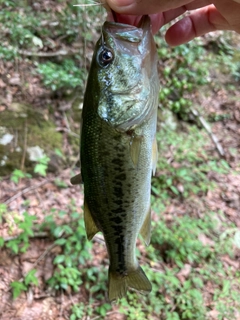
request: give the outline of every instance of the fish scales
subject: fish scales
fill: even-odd
[[[157,71],[157,58],[155,46],[150,29],[150,19],[146,15],[137,27],[111,22],[105,22],[102,29],[102,35],[96,45],[89,74],[84,100],[82,116],[81,149],[81,172],[84,185],[84,217],[87,234],[90,240],[99,230],[103,233],[106,244],[110,262],[109,271],[109,299],[113,301],[125,295],[128,287],[144,293],[151,292],[151,285],[137,261],[135,251],[137,237],[141,232],[147,245],[150,240],[150,206],[151,174],[155,169],[157,158],[157,153],[155,136],[156,132],[157,110],[159,83]]]

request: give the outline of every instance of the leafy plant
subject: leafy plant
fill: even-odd
[[[213,157],[208,156],[204,147],[208,142],[200,130],[196,126],[192,126],[183,132],[179,132],[178,129],[174,130],[164,127],[161,128],[157,134],[157,139],[159,142],[159,154],[165,154],[171,145],[171,157],[173,161],[169,162],[167,157],[159,157],[156,177],[153,177],[152,184],[152,192],[155,196],[159,197],[159,201],[166,200],[170,197],[179,196],[186,198],[194,194],[204,193],[215,186],[213,182],[209,180],[208,175],[209,172],[215,172],[225,174],[229,171],[229,167],[225,160],[217,160]]]
[[[44,85],[51,88],[54,91],[59,90],[63,88],[67,89],[70,88],[75,88],[83,85],[83,78],[84,72],[80,68],[75,65],[74,61],[69,59],[65,59],[60,65],[55,63],[49,62],[43,64],[39,64],[37,71],[42,75],[43,79]]]
[[[75,268],[73,267],[65,267],[59,263],[63,263],[65,261],[62,261],[62,256],[57,256],[55,259],[55,264],[58,264],[58,268],[55,272],[53,277],[52,277],[48,280],[48,284],[52,287],[57,290],[62,289],[67,290],[70,286],[76,293],[79,289],[79,287],[82,283],[81,276],[81,272]],[[60,257],[59,259],[57,258]]]
[[[23,281],[15,281],[11,282],[10,286],[11,286],[13,294],[13,299],[16,299],[23,291],[27,291],[29,285],[38,285],[38,280],[36,276],[35,275],[36,271],[37,270],[33,269],[29,271],[24,278]]]
[[[16,299],[23,291],[27,291],[27,287],[26,286],[23,282],[17,281],[12,281],[10,285],[12,289],[13,293],[13,299]]]
[[[57,226],[52,215],[46,217],[44,222],[41,227],[42,230],[47,226],[50,230],[55,239],[55,244],[61,247],[62,253],[56,256],[53,263],[57,266],[57,268],[54,273],[53,277],[48,280],[49,285],[53,287],[57,290],[61,288],[66,290],[70,286],[76,292],[82,283],[82,278],[85,271],[84,267],[86,263],[91,257],[89,251],[92,245],[91,242],[86,242],[84,223],[78,212],[72,212],[70,216],[71,220],[69,223],[60,225]],[[66,212],[62,211],[63,212],[59,212],[60,217],[64,218],[66,216]],[[79,263],[82,266],[79,270]]]
[[[17,184],[18,184],[19,180],[23,178],[31,178],[31,175],[22,171],[23,170],[15,169],[12,173],[10,179],[12,181]]]
[[[39,174],[43,176],[46,176],[47,172],[48,164],[50,160],[50,158],[45,155],[42,158],[38,159],[37,163],[34,168],[34,172]]]
[[[29,245],[29,238],[34,235],[33,228],[33,221],[37,219],[35,218],[37,217],[29,215],[26,211],[23,214],[23,220],[15,217],[15,221],[18,227],[21,231],[21,232],[16,239],[11,240],[6,243],[6,247],[12,250],[12,252],[16,254],[20,252],[23,253],[28,249]]]
[[[0,225],[2,222],[3,216],[4,214],[7,210],[7,205],[3,203],[0,203]]]
[[[163,67],[161,79],[162,87],[159,94],[160,101],[163,107],[169,109],[180,116],[185,119],[189,118],[189,113],[192,102],[186,95],[201,85],[207,84],[209,80],[209,69],[207,63],[205,63],[205,54],[206,50],[201,46],[199,45],[197,41],[184,45],[178,46],[174,48],[170,48],[162,39],[162,37],[156,37],[155,40],[158,46],[158,52],[159,58],[162,63]]]
[[[213,223],[210,219],[206,217],[205,221],[190,218],[189,216],[185,216],[180,219],[176,218],[174,222],[171,226],[171,228],[168,227],[165,222],[161,220],[156,224],[153,230],[152,238],[152,242],[160,251],[162,246],[164,251],[160,254],[166,262],[174,261],[179,267],[183,267],[184,263],[199,263],[202,259],[207,260],[211,258],[212,254],[212,248],[209,246],[203,246],[202,242],[197,238],[201,233],[208,234],[214,227]]]

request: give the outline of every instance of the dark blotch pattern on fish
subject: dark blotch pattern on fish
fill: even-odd
[[[121,180],[122,181],[126,180],[126,174],[124,173],[122,173],[116,176],[115,177],[116,180]]]
[[[120,217],[116,216],[118,217],[111,218],[110,221],[115,222],[113,223],[119,224],[123,222],[123,221]],[[121,211],[122,213],[122,210]]]

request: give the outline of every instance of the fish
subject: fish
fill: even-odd
[[[101,35],[95,47],[87,82],[82,113],[80,152],[81,173],[70,181],[75,184],[82,180],[84,187],[84,219],[87,237],[90,241],[100,230],[103,234],[109,257],[108,290],[109,301],[115,301],[125,296],[128,290],[132,289],[143,294],[148,294],[152,287],[150,282],[140,266],[136,257],[136,241],[139,234],[143,237],[145,243],[149,246],[151,233],[151,211],[150,206],[151,184],[151,176],[155,173],[158,155],[156,137],[157,115],[159,87],[159,79],[157,69],[157,53],[151,30],[151,23],[149,16],[144,16],[137,26],[107,21],[103,24]]]

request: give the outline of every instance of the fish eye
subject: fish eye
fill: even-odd
[[[109,49],[105,47],[103,48],[101,48],[101,50],[98,55],[98,62],[100,66],[105,67],[107,66],[113,61],[114,57],[112,50]]]

